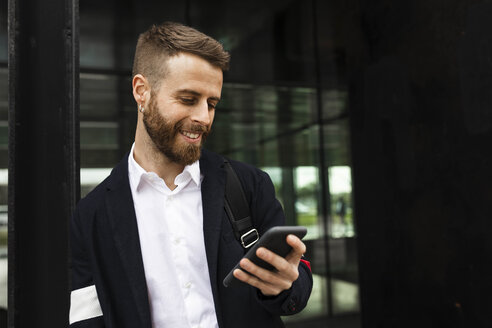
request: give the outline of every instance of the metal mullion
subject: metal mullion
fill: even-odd
[[[78,0],[9,0],[8,34],[9,38],[9,205],[8,249],[9,255],[8,328],[39,327],[62,327],[68,325],[69,293],[69,275],[68,222],[80,194],[79,175],[79,157],[78,36]]]

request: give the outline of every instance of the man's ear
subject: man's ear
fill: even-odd
[[[150,85],[148,81],[144,76],[140,74],[136,74],[133,78],[132,82],[133,94],[135,100],[137,104],[140,104],[145,107],[146,102],[149,94],[150,94]]]

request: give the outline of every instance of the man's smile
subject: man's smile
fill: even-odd
[[[195,139],[199,138],[200,134],[196,133],[194,133],[186,131],[181,131],[181,135],[182,134],[187,137],[191,139]]]

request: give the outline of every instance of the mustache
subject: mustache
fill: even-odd
[[[186,126],[184,126],[184,122],[182,121],[180,121],[176,123],[175,130],[177,131],[181,131],[183,130],[188,131],[194,133],[208,134],[210,130],[210,127],[199,124],[193,124]]]

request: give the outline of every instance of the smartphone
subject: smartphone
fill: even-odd
[[[288,255],[293,248],[287,244],[286,239],[289,234],[292,234],[301,239],[307,234],[307,228],[302,226],[277,226],[271,228],[259,239],[257,243],[252,246],[244,256],[243,258],[247,258],[257,265],[268,270],[272,271],[276,270],[273,266],[257,257],[256,252],[259,247],[264,247],[280,256],[284,257]],[[239,269],[244,270],[240,267],[239,262],[228,274],[223,281],[224,286],[228,287],[241,282],[233,276],[234,269]]]

